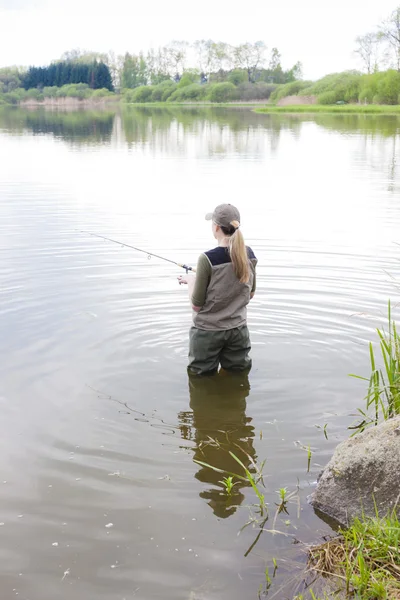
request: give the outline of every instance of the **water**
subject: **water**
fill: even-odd
[[[255,600],[274,556],[280,565],[268,598],[291,598],[300,583],[304,554],[302,546],[331,531],[306,502],[321,468],[346,432],[365,393],[363,383],[348,377],[349,372],[368,374],[367,341],[374,338],[373,328],[383,321],[388,297],[397,300],[399,279],[400,173],[398,164],[400,120],[390,116],[266,116],[239,109],[176,108],[128,109],[121,112],[55,112],[11,110],[0,111],[0,392],[2,411],[0,446],[0,583],[3,599],[114,600]],[[190,313],[186,291],[177,285],[178,267],[77,232],[85,228],[190,264],[214,243],[203,215],[224,200],[240,206],[244,235],[259,259],[257,292],[249,311],[254,367],[248,378],[221,377],[212,381],[190,382],[185,370]],[[221,494],[220,475],[193,461],[198,460],[229,470],[240,470],[228,452],[242,447],[245,462],[265,460],[265,485],[272,516],[264,528],[271,529],[279,487],[294,491],[299,481],[300,513],[294,501],[275,527],[289,536],[263,533],[247,557],[258,531],[250,526],[237,535],[250,516],[247,506],[256,500],[250,488],[239,483],[231,500]],[[303,446],[313,448],[310,474]],[[327,423],[328,441],[319,427]]]

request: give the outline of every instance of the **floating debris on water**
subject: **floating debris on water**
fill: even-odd
[[[110,528],[113,527],[113,523],[109,523],[105,525],[106,528]]]

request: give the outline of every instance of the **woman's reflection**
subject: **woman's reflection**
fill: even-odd
[[[255,461],[256,457],[253,445],[254,431],[250,418],[246,417],[246,399],[250,391],[248,373],[228,373],[222,369],[216,376],[204,377],[189,374],[190,407],[192,411],[182,412],[178,415],[182,437],[195,441],[194,459],[209,464],[222,470],[244,475],[240,466],[229,453],[230,450],[239,457],[246,467],[252,471],[250,457]],[[200,496],[207,500],[215,515],[225,519],[236,511],[236,507],[242,503],[244,496],[240,491],[247,483],[237,479],[231,495],[227,494],[220,482],[224,475],[206,467],[200,466],[195,476],[201,482],[211,484],[210,488],[202,492]]]

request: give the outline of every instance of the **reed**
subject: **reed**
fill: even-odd
[[[388,330],[377,329],[379,340],[379,348],[382,367],[377,367],[377,356],[371,341],[369,345],[371,372],[369,378],[353,374],[349,376],[368,382],[367,394],[365,398],[366,404],[364,409],[359,408],[358,412],[363,416],[361,421],[348,429],[354,429],[356,433],[363,432],[369,425],[377,426],[381,421],[386,420],[400,414],[400,335],[397,329],[395,321],[392,317],[391,304],[389,300],[388,305]]]

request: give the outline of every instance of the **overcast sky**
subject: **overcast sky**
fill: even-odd
[[[0,66],[13,65],[41,65],[59,57],[64,51],[74,48],[106,52],[112,48],[116,53],[135,52],[165,44],[174,39],[183,39],[191,42],[197,39],[211,39],[235,44],[246,41],[264,40],[269,49],[277,46],[282,54],[284,67],[290,67],[299,59],[303,64],[305,78],[317,78],[327,73],[359,66],[353,51],[355,37],[372,29],[396,7],[396,0],[337,0],[329,3],[323,0],[254,0],[248,3],[235,0],[203,0],[195,2],[188,0],[63,0],[0,0]]]

